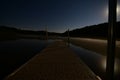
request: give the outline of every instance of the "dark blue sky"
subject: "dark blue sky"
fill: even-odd
[[[48,30],[50,31],[57,32],[63,32],[67,30],[68,28],[72,29],[79,28],[86,26],[102,23],[107,22],[107,13],[106,15],[108,0],[0,0],[0,25],[6,25],[15,27],[20,28],[28,29],[33,30],[44,30],[46,25],[48,26]],[[119,16],[118,19],[119,21]]]

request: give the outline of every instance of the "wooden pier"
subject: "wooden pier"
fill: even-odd
[[[22,66],[14,72],[4,79],[7,80],[99,80],[97,76],[88,68],[86,64],[84,64],[80,58],[71,50],[70,49],[63,41],[56,41],[55,43],[49,46],[35,56]]]

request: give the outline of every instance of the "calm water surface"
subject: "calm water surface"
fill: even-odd
[[[35,55],[45,48],[45,47],[53,42],[53,40],[49,40],[47,44],[46,42],[42,40],[32,39],[21,39],[19,40],[3,41],[0,42],[0,80],[2,79],[12,72],[16,69],[20,67],[20,66],[26,62]]]
[[[77,54],[84,62],[85,63],[87,64],[94,73],[102,78],[102,80],[105,80],[105,76],[106,64],[106,56],[101,55],[97,53],[90,51],[87,50],[75,45],[70,44],[70,48],[77,53]],[[120,80],[120,60],[116,58],[115,63],[115,80]]]

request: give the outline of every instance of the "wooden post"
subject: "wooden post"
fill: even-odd
[[[48,36],[47,25],[45,30],[46,32],[46,37],[45,35],[46,41],[47,43],[48,39]]]
[[[106,77],[107,79],[105,80],[114,80],[114,70],[115,56],[115,51],[116,43],[115,45],[116,39],[116,33],[115,35],[116,29],[116,12],[117,4],[117,0],[109,0],[109,10],[108,23],[109,23],[108,30],[108,40],[107,47],[108,45],[107,50],[107,62],[106,73]]]
[[[68,48],[70,45],[70,40],[69,29],[68,30]]]

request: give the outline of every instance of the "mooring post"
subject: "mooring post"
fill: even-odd
[[[109,80],[114,80],[114,68],[115,58],[115,54],[116,40],[116,14],[117,4],[117,0],[109,0],[109,11],[108,22],[109,26],[108,27],[108,40],[107,47],[108,45],[107,50],[107,59],[106,74],[106,79]]]
[[[69,28],[68,31],[68,48],[70,45],[70,39]]]
[[[46,42],[46,44],[48,40],[48,36],[47,25],[45,29],[46,35],[45,34]]]

